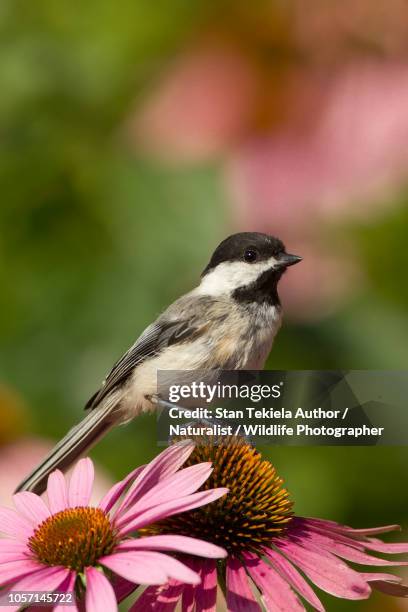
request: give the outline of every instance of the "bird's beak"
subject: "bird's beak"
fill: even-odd
[[[275,270],[276,268],[280,269],[284,269],[288,267],[296,264],[300,262],[302,259],[300,256],[286,253],[281,253],[277,259],[277,263],[275,266]]]

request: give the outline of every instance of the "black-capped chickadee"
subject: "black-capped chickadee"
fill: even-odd
[[[68,432],[45,459],[19,486],[17,491],[28,490],[40,493],[45,489],[47,476],[57,468],[64,470],[77,458],[92,446],[115,425],[126,423],[143,412],[154,410],[157,404],[153,399],[157,390],[157,371],[162,370],[207,370],[220,369],[229,370],[262,369],[271,349],[274,338],[281,325],[282,311],[277,289],[278,282],[287,267],[299,262],[301,257],[287,253],[280,239],[260,233],[245,232],[232,235],[224,240],[216,249],[202,274],[200,285],[174,302],[151,324],[113,367],[99,389],[86,404],[87,414],[83,420]]]

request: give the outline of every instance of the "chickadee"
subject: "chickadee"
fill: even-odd
[[[70,430],[45,459],[19,486],[17,491],[27,490],[40,493],[45,489],[47,476],[56,468],[65,469],[78,457],[91,447],[114,426],[125,423],[143,412],[155,410],[157,404],[154,400],[157,389],[157,371],[164,370],[262,369],[271,349],[274,338],[281,325],[282,311],[277,289],[278,283],[286,268],[299,262],[301,257],[287,253],[280,239],[260,233],[245,232],[232,235],[224,240],[216,249],[202,274],[200,285],[174,302],[151,324],[113,367],[99,389],[86,404],[87,415],[80,423]]]

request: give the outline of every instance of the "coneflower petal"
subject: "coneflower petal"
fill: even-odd
[[[47,483],[47,491],[48,503],[51,513],[54,514],[68,507],[68,490],[65,478],[63,474],[60,470],[56,470],[49,475]]]
[[[236,612],[261,612],[261,607],[255,598],[249,583],[249,578],[243,565],[237,558],[230,557],[227,562],[226,576],[227,592],[227,609]]]
[[[13,501],[18,512],[23,516],[31,523],[35,526],[50,516],[51,514],[50,510],[41,498],[37,495],[31,492],[25,491],[13,495]]]
[[[86,586],[86,612],[113,612],[117,612],[117,605],[115,593],[110,583],[100,570],[91,567],[85,568]]]
[[[92,461],[88,458],[85,458],[78,461],[72,473],[68,489],[68,502],[70,507],[72,508],[89,505],[94,479],[94,469]]]

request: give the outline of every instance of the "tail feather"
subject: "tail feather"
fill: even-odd
[[[115,409],[118,403],[118,399],[115,394],[108,399],[104,404],[89,412],[85,418],[78,424],[73,427],[67,434],[52,450],[39,466],[38,466],[20,483],[15,492],[26,491],[31,491],[40,495],[45,490],[49,474],[56,469],[65,470],[79,457],[89,449],[112,428],[116,425],[118,421]]]

